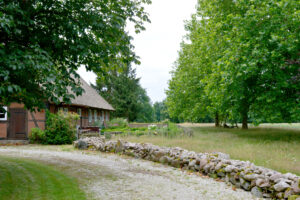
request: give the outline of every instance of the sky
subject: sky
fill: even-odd
[[[148,95],[151,99],[153,103],[155,102],[164,100],[166,96],[165,91],[168,87],[168,81],[171,77],[170,72],[178,56],[178,52],[180,48],[180,44],[183,38],[186,33],[184,29],[184,20],[189,20],[192,14],[194,13],[197,0],[152,0],[152,4],[147,6],[146,7],[146,12],[148,12],[151,23],[145,24],[146,30],[136,35],[134,32],[133,28],[128,27],[129,33],[135,38],[132,42],[135,47],[135,52],[140,58],[141,64],[136,66],[137,77],[141,77],[140,82],[142,87],[146,89]],[[91,72],[86,72],[85,68],[81,67],[77,72],[89,83],[95,83],[96,75]]]

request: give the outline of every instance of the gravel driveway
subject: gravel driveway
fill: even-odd
[[[43,148],[25,146],[23,147],[0,147],[0,155],[19,157],[23,157],[35,160],[52,165],[56,168],[70,175],[77,177],[80,185],[87,194],[89,199],[178,199],[182,200],[187,199],[192,199],[215,200],[222,199],[226,200],[235,199],[239,200],[256,199],[250,193],[238,189],[234,190],[232,187],[227,185],[223,182],[218,182],[212,179],[193,174],[189,174],[178,169],[156,163],[110,154],[94,152],[69,151],[71,152],[47,150]]]

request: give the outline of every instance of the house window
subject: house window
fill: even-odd
[[[106,112],[106,121],[109,121],[109,112]]]
[[[97,121],[97,110],[94,110],[94,121]]]
[[[102,111],[102,121],[104,121],[104,116],[105,118],[104,114],[104,111]]]
[[[77,110],[77,114],[81,117],[82,116],[82,112],[81,108],[78,108]]]
[[[65,108],[63,109],[64,113],[68,113],[68,108]]]
[[[0,121],[6,121],[7,119],[7,107],[3,107],[6,112],[1,112],[0,110]]]
[[[103,121],[101,113],[103,111],[98,111],[100,112],[99,115],[99,120],[102,122]]]
[[[89,122],[92,122],[92,112],[89,108]]]

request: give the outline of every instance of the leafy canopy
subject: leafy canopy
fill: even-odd
[[[187,36],[187,42],[183,42],[167,93],[167,102],[170,114],[190,121],[200,116],[208,114],[224,121],[228,120],[232,122],[243,121],[243,128],[247,128],[247,122],[251,121],[257,124],[263,121],[272,122],[291,122],[300,120],[300,62],[299,58],[300,52],[300,43],[299,39],[300,33],[300,3],[296,0],[259,0],[255,1],[231,0],[220,1],[214,0],[199,0],[196,12],[190,21],[186,23]]]
[[[79,77],[76,71],[83,64],[87,70],[102,73],[118,60],[124,63],[138,63],[137,57],[133,51],[132,38],[125,30],[126,22],[132,22],[135,26],[136,33],[144,30],[143,23],[149,21],[147,13],[145,13],[143,5],[151,3],[149,0],[38,0],[2,0],[0,4],[0,108],[13,102],[24,103],[27,108],[44,107],[43,101],[48,99],[56,103],[63,101],[68,103],[74,96],[82,93],[79,82]],[[68,93],[68,89],[74,94]]]

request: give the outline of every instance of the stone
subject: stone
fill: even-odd
[[[123,142],[120,140],[118,140],[116,144],[116,145],[115,149],[116,147],[115,152],[117,153],[122,152],[124,147]]]
[[[271,175],[269,179],[274,182],[279,179],[284,177],[282,176],[284,175],[277,173],[275,174],[272,175],[272,177]]]
[[[256,186],[261,187],[259,188],[263,188],[270,187],[270,182],[269,184],[268,180],[264,179],[257,179],[256,182]]]
[[[161,157],[165,155],[165,152],[163,151],[158,150],[158,151],[153,152],[154,156],[159,160]]]
[[[280,192],[276,194],[276,196],[279,200],[280,199],[284,198],[284,196],[282,192]]]
[[[251,181],[256,179],[257,178],[257,174],[246,174],[246,176],[245,174],[243,178],[248,181]]]
[[[205,159],[201,159],[200,162],[200,170],[202,170],[207,163],[207,160]]]
[[[206,164],[203,168],[203,170],[207,173],[209,173],[211,168],[213,167],[213,164],[211,163]]]
[[[220,162],[215,166],[215,170],[217,171],[221,169],[223,164],[224,163]]]
[[[286,183],[287,182],[282,181],[274,185],[274,189],[279,192],[281,192],[290,187],[291,186]]]
[[[273,194],[267,193],[263,193],[263,198],[271,199],[272,195]]]
[[[295,180],[299,178],[295,175],[295,174],[287,173],[283,175],[286,179]]]
[[[225,159],[225,160],[229,160],[230,158],[231,157],[227,154],[221,152],[217,152],[218,158]]]
[[[180,163],[179,160],[175,159],[174,158],[171,162],[171,166],[178,168],[180,167]]]
[[[247,191],[249,191],[251,188],[251,184],[247,181],[245,181],[242,185],[241,183],[241,187]]]
[[[286,199],[290,196],[294,194],[293,191],[289,188],[285,190],[287,191],[284,192],[284,198],[286,198]]]
[[[224,169],[219,169],[221,170],[217,170],[217,175],[220,177],[225,177],[226,173],[225,173]]]
[[[237,182],[235,178],[233,177],[235,176],[230,175],[229,177],[229,181],[234,185],[236,185]]]
[[[193,161],[190,161],[188,166],[190,167],[194,167],[195,164],[196,166],[196,160],[191,160]]]
[[[160,163],[164,163],[162,164],[168,163],[168,158],[166,156],[162,156],[159,160]]]
[[[251,189],[251,193],[255,196],[259,198],[262,198],[263,196],[262,190],[258,187],[256,186]]]
[[[200,165],[195,165],[194,167],[196,171],[200,171],[201,169],[200,170]]]
[[[229,173],[234,171],[234,170],[237,168],[232,165],[229,165],[224,168],[225,172]]]
[[[291,186],[291,188],[295,194],[300,193],[300,180],[298,180],[298,181],[293,183]]]
[[[79,140],[75,142],[74,143],[74,147],[80,149],[87,149],[88,147],[88,145],[86,141],[79,139],[81,140]]]

